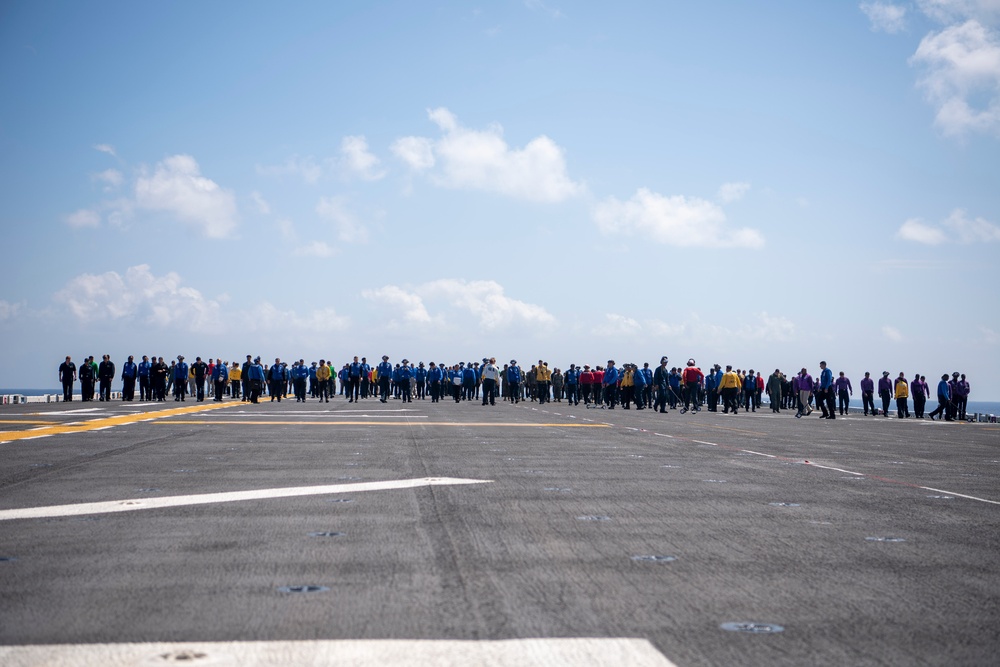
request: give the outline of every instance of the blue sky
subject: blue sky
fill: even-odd
[[[672,360],[791,371],[826,360],[858,382],[863,372],[966,372],[977,400],[1000,400],[992,379],[1000,375],[1000,269],[1000,0],[919,0],[915,2],[574,2],[509,0],[504,2],[372,2],[262,3],[6,2],[0,9],[0,171],[5,186],[0,208],[7,260],[0,271],[0,386],[53,387],[62,356],[149,354],[241,358],[248,353],[311,360],[359,355],[454,362],[492,356],[551,364]]]

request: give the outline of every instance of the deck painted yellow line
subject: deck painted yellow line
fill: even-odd
[[[424,478],[305,487],[292,487],[153,498],[143,498],[54,506],[0,510],[0,521],[20,519],[48,518],[124,512],[149,509],[265,499],[411,488],[430,486],[478,484],[489,483],[493,480],[485,480],[439,477]]]
[[[213,400],[212,404],[195,405],[115,416],[91,419],[83,422],[51,425],[43,428],[21,431],[0,431],[0,441],[8,442],[61,434],[83,433],[136,423],[157,420],[179,415],[183,415],[228,407],[238,406],[242,403],[215,403]]]
[[[590,428],[610,428],[605,424],[553,423],[508,423],[486,422],[426,422],[422,421],[410,423],[367,421],[279,421],[237,420],[172,420],[160,423],[167,425],[179,424],[196,425],[290,425],[294,426],[309,425],[321,426],[336,425],[371,425],[397,427],[414,426],[450,426],[455,427],[470,426],[483,427],[487,426],[510,427],[526,427],[530,428],[541,427]]]
[[[36,667],[40,665],[71,665],[77,667],[134,667],[138,665],[199,664],[218,666],[285,667],[289,665],[350,665],[354,667],[411,667],[415,665],[437,665],[447,667],[459,665],[489,665],[493,667],[525,667],[535,665],[572,665],[576,667],[602,667],[608,665],[628,665],[632,667],[676,667],[649,640],[640,638],[617,638],[582,637],[578,638],[534,638],[491,640],[369,639],[225,642],[178,642],[99,644],[71,644],[0,646],[0,662],[9,667]]]

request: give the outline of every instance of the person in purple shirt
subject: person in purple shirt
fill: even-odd
[[[966,379],[966,375],[962,374],[956,383],[955,388],[956,389],[954,398],[958,420],[966,420],[966,413],[967,401],[970,390],[970,386]]]
[[[914,413],[916,418],[923,418],[926,401],[927,393],[925,385],[921,383],[920,375],[916,374],[910,384],[910,392],[914,405]]]
[[[953,413],[951,393],[952,388],[949,382],[947,373],[944,373],[939,382],[937,388],[938,407],[928,415],[931,420],[934,420],[935,414],[939,416],[944,415],[946,421],[954,421],[952,414]]]
[[[893,390],[893,384],[889,376],[889,371],[884,371],[882,377],[879,381],[878,386],[878,392],[883,404],[882,410],[883,412],[883,416],[888,417],[888,410],[894,393]]]
[[[864,410],[864,415],[867,416],[870,408],[873,416],[877,415],[877,410],[875,407],[873,398],[874,394],[874,382],[870,376],[870,372],[865,372],[865,377],[860,383],[860,387],[862,394],[862,398]]]
[[[838,397],[838,406],[840,415],[843,416],[848,412],[849,408],[850,395],[853,395],[853,388],[850,380],[846,377],[844,372],[840,371],[838,377],[835,381],[835,385]]]
[[[798,381],[799,409],[795,416],[800,419],[803,415],[808,416],[812,411],[810,404],[810,400],[813,389],[813,379],[808,373],[806,368],[802,368],[797,378]]]

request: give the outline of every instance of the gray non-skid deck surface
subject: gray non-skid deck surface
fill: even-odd
[[[0,579],[0,645],[359,639],[494,640],[529,638],[645,638],[676,665],[996,665],[1000,646],[1000,436],[997,425],[946,424],[856,416],[831,421],[770,415],[590,410],[563,404],[481,407],[478,403],[373,401],[352,405],[339,398],[332,402],[237,404],[220,409],[0,445],[0,509],[435,477],[490,480],[482,484],[446,485],[247,500],[125,512],[0,521]],[[168,404],[65,404],[3,408],[3,419],[64,422],[175,408]],[[722,623],[780,624],[781,633],[726,632]],[[326,592],[286,593],[279,586],[327,586]],[[635,559],[644,556],[673,556],[675,560]]]

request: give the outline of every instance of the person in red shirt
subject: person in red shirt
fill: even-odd
[[[593,373],[593,383],[594,403],[595,407],[603,405],[603,397],[602,397],[604,373],[603,367],[597,366]]]
[[[684,408],[681,412],[683,413],[689,410],[700,411],[701,393],[701,383],[704,377],[703,373],[696,365],[694,359],[689,359],[686,367],[682,372],[682,381],[685,387],[684,398]]]
[[[585,405],[589,407],[592,388],[594,381],[594,375],[590,368],[590,366],[585,364],[579,378],[580,385]]]

